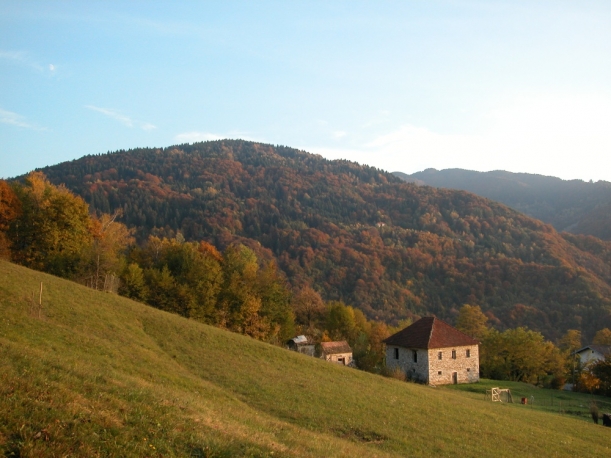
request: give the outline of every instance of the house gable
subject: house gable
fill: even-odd
[[[606,355],[611,355],[611,346],[601,345],[597,345],[593,344],[584,347],[574,352],[580,359],[583,364],[592,363],[604,359]]]

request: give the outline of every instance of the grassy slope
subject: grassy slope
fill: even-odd
[[[493,405],[469,394],[409,384],[333,365],[159,311],[119,297],[89,290],[75,284],[0,261],[0,453],[27,456],[389,456],[421,455],[510,456],[516,455],[569,456],[581,455],[604,456],[611,454],[608,429],[577,419],[524,408]],[[31,296],[42,280],[44,284],[43,318],[30,311]]]

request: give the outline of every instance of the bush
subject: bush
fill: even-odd
[[[407,381],[407,378],[405,373],[400,367],[396,367],[391,369],[387,367],[384,367],[381,372],[381,375],[403,381]]]

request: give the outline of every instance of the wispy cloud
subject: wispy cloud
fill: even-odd
[[[157,128],[156,126],[150,123],[137,120],[132,118],[117,111],[109,109],[99,107],[91,105],[85,105],[85,108],[102,114],[121,123],[127,127],[132,128],[136,127],[146,131],[150,131]]]
[[[28,53],[21,51],[6,51],[0,50],[0,58],[6,60],[10,61],[30,67],[38,71],[42,71],[45,69],[43,67],[32,59],[31,58]]]
[[[54,75],[57,71],[57,65],[53,64],[43,65],[31,56],[28,52],[22,51],[12,51],[0,50],[0,59],[11,62],[28,67],[40,73]]]
[[[47,128],[38,126],[35,124],[28,122],[25,117],[16,113],[6,110],[0,109],[0,123],[6,124],[18,127],[29,129],[42,131],[44,130],[48,130]]]
[[[4,59],[17,61],[22,62],[25,60],[25,53],[21,51],[6,51],[0,50],[0,58]]]
[[[156,126],[150,123],[141,123],[139,127],[143,130],[148,131],[150,131],[156,129]]]

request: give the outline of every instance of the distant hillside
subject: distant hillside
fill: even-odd
[[[516,404],[504,405],[484,401],[480,390],[475,395],[407,383],[335,365],[189,320],[107,293],[99,292],[0,260],[0,457],[106,456],[111,457],[323,457],[476,456],[584,456],[608,456],[608,429],[572,416],[546,413]],[[43,282],[43,307],[41,313],[32,297]]]
[[[442,170],[429,169],[410,175],[394,171],[395,175],[409,182],[450,189],[464,190],[500,202],[528,215],[553,225],[558,231],[566,231],[576,234],[592,235],[605,240],[611,240],[611,183],[604,181],[593,183],[580,180],[564,180],[553,177],[531,174],[500,171],[481,172],[459,169],[448,169]]]
[[[380,170],[346,161],[328,161],[319,156],[289,148],[239,141],[217,141],[157,149],[140,149],[87,157],[43,169],[53,183],[64,183],[90,203],[92,209],[107,212],[123,209],[123,221],[135,228],[141,240],[152,234],[171,236],[180,231],[187,240],[209,240],[222,250],[236,240],[256,250],[261,258],[275,259],[293,285],[311,284],[327,300],[341,300],[363,310],[368,317],[394,323],[401,318],[432,313],[453,323],[458,309],[465,303],[480,305],[498,329],[523,325],[542,332],[549,338],[557,338],[567,329],[582,329],[586,338],[611,322],[611,291],[610,244],[560,236],[553,228],[495,202],[465,192],[415,186]]]

